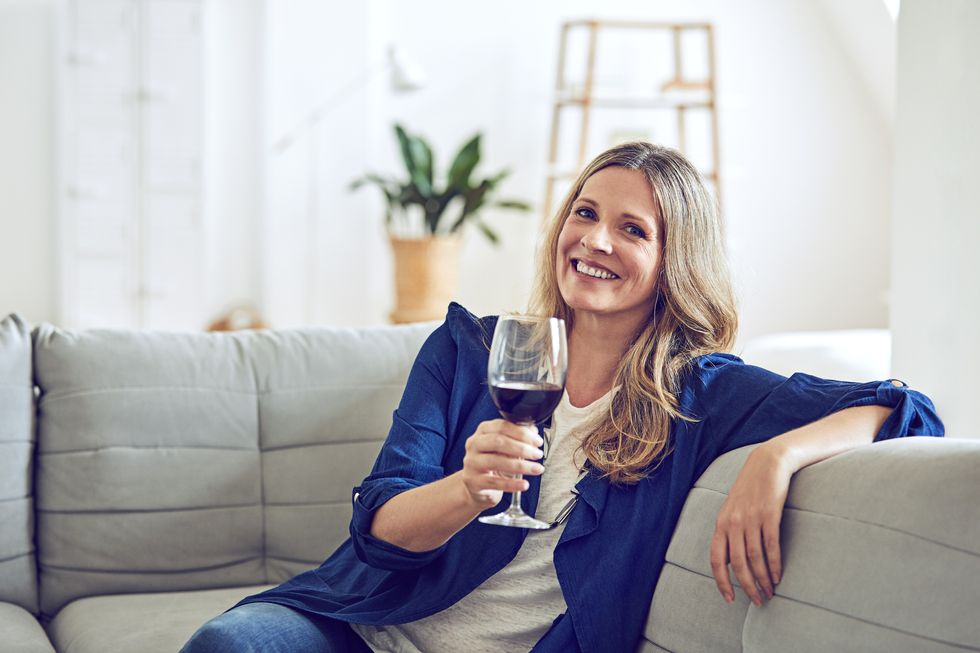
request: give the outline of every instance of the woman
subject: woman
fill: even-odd
[[[370,476],[354,490],[351,536],[322,566],[245,600],[201,628],[184,649],[187,653],[206,651],[632,651],[637,645],[672,532],[692,484],[714,459],[732,449],[756,443],[718,515],[710,556],[718,589],[725,602],[735,600],[729,567],[747,597],[760,606],[780,580],[779,522],[790,479],[799,468],[874,440],[909,435],[942,435],[943,428],[928,399],[897,382],[842,383],[799,374],[787,379],[724,354],[734,343],[737,320],[716,211],[697,171],[677,152],[645,143],[631,143],[600,154],[581,174],[547,231],[530,312],[564,317],[568,326],[569,363],[566,393],[547,431],[552,444],[546,467],[540,465],[542,439],[537,431],[501,421],[486,389],[487,343],[496,319],[477,319],[456,304],[419,352],[390,432]],[[545,532],[483,525],[474,518],[504,509],[503,492],[526,490],[526,511],[549,520],[575,491],[579,498],[565,523]]]

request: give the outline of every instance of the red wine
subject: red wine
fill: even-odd
[[[516,423],[538,422],[548,418],[560,402],[563,392],[563,387],[554,384],[538,382],[504,382],[490,385],[490,393],[501,414],[509,421]]]

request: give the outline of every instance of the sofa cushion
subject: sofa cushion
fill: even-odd
[[[368,475],[391,425],[393,412],[400,399],[411,366],[420,347],[436,325],[432,323],[370,329],[328,329],[280,334],[280,342],[267,342],[265,391],[260,396],[260,421],[264,502],[266,582],[280,582],[306,569],[317,566],[349,536],[352,488]]]
[[[70,332],[45,324],[35,330],[36,377],[39,388],[37,499],[42,612],[49,616],[72,599],[99,594],[186,590],[278,582],[322,562],[347,536],[351,488],[368,473],[387,430],[415,354],[434,324],[361,330],[315,329],[204,334],[94,330]]]
[[[784,574],[772,600],[756,608],[739,588],[735,604],[726,604],[717,590],[710,567],[709,549],[718,511],[752,447],[739,449],[717,459],[692,488],[668,551],[667,560],[655,593],[645,633],[647,640],[675,653],[702,651],[825,651],[829,650],[892,651],[949,651],[980,647],[980,622],[975,617],[980,585],[980,504],[977,500],[976,469],[980,468],[980,442],[926,438],[894,439],[854,450],[800,470],[793,479],[782,522]]]
[[[0,649],[18,653],[55,653],[44,630],[32,614],[18,605],[4,602],[0,602],[0,632],[2,636],[0,643]]]
[[[143,653],[175,653],[201,625],[231,607],[243,597],[263,591],[270,586],[259,586],[180,592],[102,596],[77,600],[64,607],[47,629],[59,653],[128,653],[136,651]]]
[[[34,613],[38,611],[37,577],[33,539],[34,533],[31,463],[34,444],[34,388],[32,374],[32,348],[29,328],[23,319],[16,315],[11,315],[0,321],[0,526],[0,600],[16,604]]]

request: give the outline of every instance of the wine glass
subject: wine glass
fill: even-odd
[[[564,391],[567,369],[567,346],[564,320],[557,318],[513,315],[499,317],[492,341],[488,367],[488,378],[491,397],[504,418],[516,424],[532,426],[548,418],[560,402]],[[551,528],[551,523],[538,520],[526,514],[520,507],[521,491],[512,493],[511,506],[505,512],[478,518],[481,523],[537,529]],[[513,478],[520,479],[523,475],[517,474]]]

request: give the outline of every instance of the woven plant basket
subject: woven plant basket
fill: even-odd
[[[404,239],[390,236],[395,262],[394,268],[396,295],[396,306],[390,317],[393,323],[407,323],[443,319],[449,302],[455,299],[458,283],[458,268],[460,241],[459,236],[438,236],[422,239]]]

